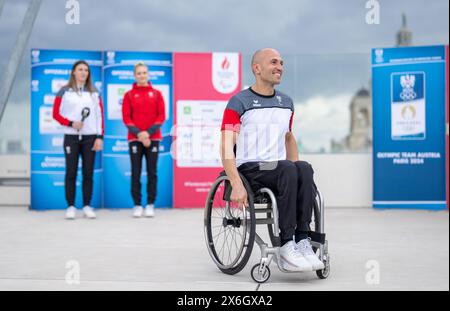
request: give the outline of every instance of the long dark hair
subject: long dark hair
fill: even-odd
[[[88,75],[87,79],[85,83],[85,88],[91,93],[97,92],[96,88],[93,85],[92,81],[91,72],[89,64],[85,61],[84,60],[80,60],[76,62],[75,62],[72,68],[69,81],[66,87],[72,88],[74,90],[78,89],[77,88],[77,84],[74,75],[74,73],[76,69],[79,65],[83,65],[87,66],[88,70]]]

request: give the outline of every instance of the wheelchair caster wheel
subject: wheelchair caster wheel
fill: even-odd
[[[329,277],[330,273],[330,264],[329,262],[325,262],[325,268],[322,270],[317,270],[316,273],[320,280],[321,279],[327,279]]]
[[[265,266],[263,271],[264,272],[260,273],[259,268],[260,268],[260,264],[256,264],[252,269],[251,272],[251,276],[254,281],[260,284],[267,282],[271,275],[271,271],[270,271],[269,267]]]
[[[321,279],[327,279],[330,273],[329,272],[329,268],[325,268],[324,270],[320,270],[316,271],[316,273],[320,280]]]

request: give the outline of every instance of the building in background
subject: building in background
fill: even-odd
[[[372,92],[371,87],[367,88],[364,87],[357,91],[352,100],[349,107],[350,113],[350,133],[341,141],[331,140],[331,152],[368,152],[372,150],[373,135],[372,130]],[[402,14],[402,25],[396,36],[396,46],[399,47],[412,46],[412,32],[407,27],[407,19],[405,14]]]
[[[405,14],[402,14],[402,26],[398,32],[397,31],[396,42],[396,46],[398,47],[402,47],[411,46],[412,44],[412,33],[407,27],[407,19]]]
[[[350,104],[350,132],[341,142],[333,140],[331,142],[331,152],[369,152],[372,147],[372,99],[371,88],[367,89],[363,87],[354,96]]]

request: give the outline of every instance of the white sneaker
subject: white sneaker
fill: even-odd
[[[89,206],[85,206],[83,209],[84,214],[86,218],[91,219],[95,219],[96,217],[96,215],[92,208]]]
[[[312,271],[312,266],[310,262],[297,250],[297,247],[294,241],[290,241],[284,245],[280,248],[280,252],[281,264],[284,269],[290,271],[304,272],[308,271]]]
[[[76,217],[76,208],[74,206],[70,206],[66,211],[66,219],[69,220],[74,220]]]
[[[325,267],[323,263],[318,257],[314,251],[313,251],[310,238],[299,241],[297,244],[297,248],[300,253],[310,262],[313,268],[313,270],[323,270]]]
[[[143,209],[142,206],[135,206],[134,210],[133,215],[134,218],[138,218],[142,217],[143,213]]]
[[[152,204],[148,204],[150,205],[147,205],[144,212],[144,216],[147,217],[154,217],[155,215],[154,209],[154,205]]]

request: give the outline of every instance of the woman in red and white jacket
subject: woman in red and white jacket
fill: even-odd
[[[55,99],[53,110],[53,118],[62,125],[64,126],[64,149],[66,164],[65,187],[66,199],[69,207],[66,212],[66,219],[75,219],[76,214],[75,201],[76,184],[79,156],[81,155],[82,160],[83,186],[83,210],[86,217],[90,219],[96,218],[96,214],[90,206],[91,202],[93,185],[93,175],[96,152],[103,150],[103,136],[104,130],[103,107],[102,101],[98,91],[93,87],[89,64],[85,61],[81,60],[76,62],[72,68],[69,82],[58,93]]]
[[[137,218],[143,216],[150,217],[154,217],[154,203],[156,198],[157,186],[157,162],[159,150],[159,146],[162,136],[160,128],[165,120],[165,106],[163,97],[160,91],[154,89],[149,81],[148,67],[145,63],[139,62],[134,67],[134,74],[136,82],[133,84],[133,88],[124,95],[122,108],[123,120],[128,129],[129,150],[131,162],[132,181],[131,188],[131,192],[135,206],[133,216]],[[145,155],[148,181],[147,188],[147,204],[144,210],[142,206],[141,195],[141,182],[142,160]]]

